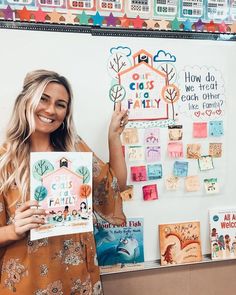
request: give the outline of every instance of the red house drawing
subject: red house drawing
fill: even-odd
[[[125,88],[126,94],[125,98],[122,102],[123,107],[129,110],[129,120],[163,120],[168,119],[168,105],[163,99],[162,94],[162,90],[167,84],[167,79],[166,74],[160,71],[153,67],[153,56],[146,51],[142,49],[133,55],[134,65],[127,69],[119,73],[119,83]]]

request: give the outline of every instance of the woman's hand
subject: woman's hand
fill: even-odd
[[[115,104],[115,108],[112,116],[109,128],[109,138],[113,138],[113,136],[118,134],[119,135],[122,133],[125,127],[125,126],[128,122],[128,110],[121,110],[121,103],[120,101]]]
[[[46,214],[44,209],[38,209],[38,202],[36,201],[27,201],[18,208],[16,209],[15,214],[13,225],[14,225],[14,229],[16,234],[19,238],[23,238],[29,230],[36,228],[45,223],[45,222],[44,218]]]

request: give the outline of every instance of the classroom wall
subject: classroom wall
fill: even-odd
[[[4,138],[2,126],[6,126],[14,100],[21,87],[23,78],[26,72],[38,68],[48,68],[58,71],[68,77],[72,84],[75,95],[75,116],[77,128],[80,134],[97,153],[102,159],[107,160],[107,128],[113,107],[108,97],[110,78],[106,71],[107,60],[110,47],[125,44],[137,49],[143,48],[150,49],[154,46],[176,53],[182,60],[182,65],[216,65],[224,74],[224,80],[226,88],[226,102],[227,106],[225,135],[227,148],[225,156],[225,162],[222,169],[224,177],[224,189],[222,194],[214,198],[199,196],[188,199],[164,199],[154,210],[155,214],[150,214],[152,207],[149,203],[144,211],[143,202],[139,200],[136,204],[124,204],[125,212],[129,215],[138,216],[142,213],[147,222],[144,230],[145,240],[145,259],[150,260],[158,259],[157,223],[176,220],[197,219],[202,220],[202,237],[204,253],[209,253],[207,210],[210,206],[226,206],[235,205],[235,169],[236,165],[235,148],[236,143],[235,134],[235,111],[236,107],[235,92],[235,42],[185,40],[126,38],[107,37],[103,39],[85,34],[52,33],[44,32],[34,32],[7,30],[0,30],[0,36],[1,43],[0,104],[1,113],[0,120],[1,131],[0,139]],[[115,274],[102,276],[105,295],[133,295],[145,294],[166,295],[170,294],[179,295],[218,295],[228,293],[235,294],[236,282],[234,278],[236,270],[236,261],[227,261],[174,267]],[[154,224],[152,221],[154,217],[158,217]]]

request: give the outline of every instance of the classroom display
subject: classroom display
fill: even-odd
[[[96,222],[94,229],[95,239],[97,247],[97,253],[98,263],[102,272],[117,272],[131,270],[143,269],[144,255],[143,232],[143,225],[144,221],[143,218],[127,218],[126,223],[121,226],[116,226],[102,220]]]
[[[236,208],[223,208],[221,209],[215,209],[209,210],[210,230],[211,255],[212,260],[232,259],[236,259]]]
[[[119,46],[110,49],[111,55],[109,59],[108,70],[113,79],[111,83],[110,98],[113,102],[120,100],[124,108],[129,110],[129,118],[130,122],[122,135],[124,153],[128,168],[128,184],[141,188],[141,193],[145,201],[156,200],[167,191],[175,191],[184,194],[216,194],[220,192],[220,188],[224,183],[224,178],[221,174],[219,167],[222,160],[222,151],[224,147],[224,129],[225,103],[224,84],[220,71],[212,67],[205,67],[187,66],[179,72],[176,66],[177,56],[172,52],[167,52],[162,49],[152,54],[143,49],[133,53],[130,47]]]
[[[179,264],[199,262],[202,261],[201,241],[200,232],[200,222],[189,222],[170,224],[160,224],[159,227],[160,251],[161,257],[161,265],[166,265]]]
[[[190,0],[186,1],[180,0],[167,1],[149,0],[144,1],[122,0],[30,0],[0,0],[0,20],[28,22],[29,24],[36,23],[43,23],[46,27],[50,24],[59,24],[87,26],[95,26],[105,28],[129,28],[147,30],[159,30],[208,32],[229,33],[236,33],[236,4],[235,0],[229,1],[223,0],[216,0],[198,1]]]
[[[172,224],[199,221],[201,229],[200,236],[202,255],[211,253],[208,213],[211,208],[232,208],[235,202],[234,191],[235,159],[235,102],[234,98],[235,86],[234,75],[235,61],[235,42],[221,42],[206,40],[196,40],[124,37],[100,37],[87,34],[64,33],[58,32],[52,36],[50,32],[2,30],[0,32],[3,70],[0,74],[1,88],[0,104],[2,112],[0,119],[0,126],[5,126],[10,114],[15,97],[27,72],[38,68],[53,69],[68,78],[74,91],[74,117],[78,133],[104,162],[108,162],[107,133],[111,116],[116,102],[120,100],[123,107],[129,109],[129,122],[121,136],[128,172],[128,190],[122,193],[124,210],[128,220],[143,220],[143,257],[145,262],[158,261],[161,257],[159,231],[159,224]],[[116,270],[129,269],[123,261]],[[104,249],[110,244],[105,240],[99,247]],[[17,48],[17,68],[11,58],[16,55]]]
[[[40,239],[53,236],[93,231],[92,210],[92,153],[72,152],[35,152],[30,154],[30,190],[31,200],[37,200],[39,204],[46,212],[45,223],[36,229],[32,229],[30,233],[31,240]]]

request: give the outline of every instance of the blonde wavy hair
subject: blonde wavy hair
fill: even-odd
[[[75,149],[76,133],[72,116],[72,96],[73,98],[71,87],[66,78],[53,71],[43,70],[35,70],[27,74],[24,80],[23,89],[16,99],[10,121],[8,127],[3,145],[4,150],[0,158],[0,194],[7,194],[8,190],[13,186],[15,186],[19,189],[21,196],[21,201],[27,200],[29,193],[29,168],[30,146],[30,136],[35,130],[35,126],[34,113],[39,103],[45,88],[50,82],[55,82],[64,86],[68,92],[69,100],[66,117],[62,125],[50,135],[51,144],[56,151],[72,151]]]

